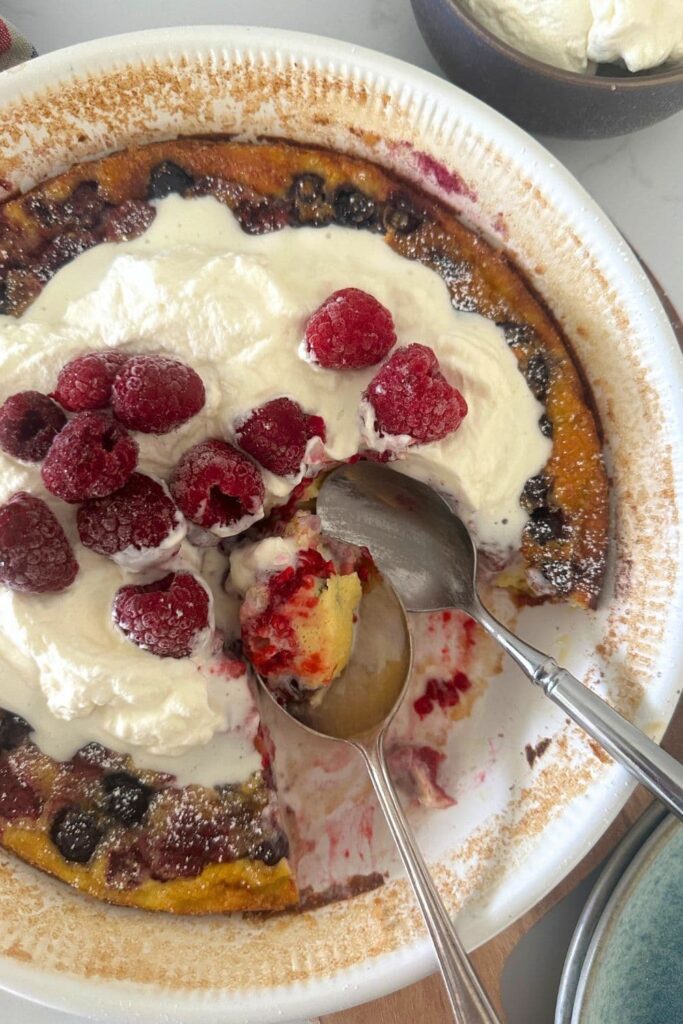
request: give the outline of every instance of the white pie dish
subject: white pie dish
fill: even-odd
[[[508,245],[563,325],[593,387],[612,456],[617,534],[602,610],[595,616],[541,608],[523,619],[525,633],[557,654],[576,672],[605,688],[612,701],[659,738],[675,707],[683,602],[677,517],[683,503],[683,416],[676,398],[683,383],[681,359],[672,330],[648,282],[619,235],[567,172],[523,132],[453,86],[398,61],[332,41],[262,29],[211,27],[148,32],[92,42],[44,57],[0,77],[0,180],[22,189],[76,162],[136,142],[187,134],[281,135],[368,156],[422,183]],[[0,985],[50,1005],[102,1019],[265,1022],[330,1011],[383,994],[428,972],[433,961],[404,881],[313,913],[255,921],[216,918],[182,920],[97,905],[3,854],[0,860]],[[495,680],[457,731],[461,788],[456,809],[419,815],[420,834],[453,909],[467,902],[458,927],[469,947],[485,941],[546,894],[594,843],[633,788],[621,770],[599,759],[584,738],[510,670]],[[524,746],[552,734],[554,741],[533,772],[523,759]],[[476,200],[459,190],[463,181],[478,194]]]

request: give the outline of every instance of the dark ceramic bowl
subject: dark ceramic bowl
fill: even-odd
[[[455,0],[411,0],[417,23],[434,57],[451,80],[497,109],[531,132],[573,138],[601,138],[625,134],[658,122],[683,109],[683,67],[633,74],[621,74],[618,67],[602,66],[600,75],[586,76],[558,69],[529,57],[499,39],[480,24]]]

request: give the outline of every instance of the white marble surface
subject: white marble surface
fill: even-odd
[[[191,5],[183,0],[65,0],[0,0],[0,13],[26,33],[41,53],[94,37],[160,26],[219,23],[256,24],[302,30],[343,39],[389,53],[432,71],[439,72],[415,25],[409,0],[196,0]],[[653,271],[677,308],[683,312],[683,112],[657,126],[623,138],[593,142],[543,140],[550,150],[569,168],[606,211]],[[573,925],[588,890],[583,886],[545,922],[535,928],[514,955],[514,976],[507,970],[504,987],[510,1024],[548,1024],[552,1020],[557,980]],[[0,992],[0,1020],[5,1024],[72,1024],[76,1019],[31,1004]]]

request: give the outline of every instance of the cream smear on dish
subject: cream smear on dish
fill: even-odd
[[[0,401],[19,390],[52,391],[60,368],[77,354],[105,348],[174,355],[198,371],[206,387],[206,407],[176,431],[160,436],[137,434],[140,470],[164,480],[187,447],[210,436],[232,439],[235,420],[272,398],[287,395],[327,421],[327,444],[309,453],[311,463],[345,459],[376,442],[361,413],[361,396],[378,367],[338,374],[311,365],[298,354],[305,322],[316,307],[338,288],[359,287],[373,294],[393,313],[399,345],[418,341],[433,348],[448,379],[463,392],[470,410],[460,429],[444,441],[410,448],[398,467],[443,488],[454,498],[481,546],[507,551],[518,546],[526,517],[518,502],[525,481],[545,465],[552,445],[537,429],[542,408],[532,396],[499,327],[477,314],[454,311],[446,286],[434,272],[393,252],[379,236],[340,227],[287,229],[258,237],[244,234],[230,211],[211,197],[188,199],[171,196],[157,203],[157,216],[147,231],[135,241],[95,246],[59,271],[20,320],[0,316]],[[46,500],[66,530],[81,568],[75,583],[63,593],[41,595],[0,592],[0,705],[23,715],[34,726],[36,743],[47,753],[63,761],[92,739],[134,756],[137,765],[174,773],[182,784],[240,781],[261,765],[253,743],[259,717],[246,675],[235,673],[235,663],[207,645],[190,659],[161,659],[126,640],[110,619],[113,596],[123,583],[145,581],[180,565],[201,573],[213,592],[217,627],[232,635],[236,630],[235,610],[221,587],[228,560],[216,548],[197,548],[184,540],[179,553],[153,574],[135,572],[81,546],[75,524],[75,510],[44,491],[38,466],[22,464],[0,452],[0,501],[23,488]],[[297,481],[264,473],[268,508],[285,500]]]

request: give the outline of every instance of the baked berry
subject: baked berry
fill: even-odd
[[[198,413],[205,404],[205,390],[202,380],[194,370],[177,360],[158,355],[139,355],[129,359],[117,375],[112,385],[112,408],[117,419],[130,429],[146,433],[163,434],[175,429]]]
[[[535,543],[543,545],[550,541],[562,539],[566,534],[567,530],[564,516],[561,509],[542,506],[534,509],[530,514],[530,519],[525,528],[528,535]]]
[[[329,224],[333,218],[334,210],[326,195],[325,183],[322,177],[313,173],[305,173],[295,178],[289,191],[289,199],[291,203],[296,224],[320,227]]]
[[[356,288],[346,288],[333,293],[313,314],[306,325],[305,336],[305,348],[312,360],[327,369],[355,369],[374,365],[382,360],[395,344],[396,334],[391,313],[376,299],[368,293]]]
[[[138,445],[120,424],[114,422],[107,412],[94,411],[77,413],[53,441],[41,470],[42,480],[49,491],[66,502],[75,503],[91,498],[102,498],[118,490],[126,483],[137,463]]]
[[[553,435],[553,425],[552,421],[548,415],[545,413],[539,418],[538,425],[539,423],[539,428],[544,437],[552,439]]]
[[[112,384],[117,374],[131,357],[128,353],[103,351],[90,353],[77,357],[66,364],[60,371],[52,397],[65,409],[72,412],[86,411],[106,408],[110,405]]]
[[[106,793],[105,806],[107,813],[124,825],[130,827],[140,823],[148,809],[152,790],[138,779],[127,772],[116,772],[105,776],[101,782]]]
[[[526,348],[535,340],[535,331],[530,325],[522,324],[512,321],[503,321],[496,324],[503,329],[507,344],[512,348]]]
[[[173,161],[163,161],[153,168],[150,174],[147,192],[148,198],[155,199],[163,198],[172,193],[183,193],[193,185],[193,177]]]
[[[0,818],[10,821],[23,818],[37,819],[40,815],[43,801],[38,793],[22,777],[21,769],[16,767],[8,760],[0,760]]]
[[[21,744],[31,730],[30,725],[19,715],[6,711],[0,713],[0,752],[13,750]]]
[[[66,424],[66,417],[60,408],[48,397],[36,391],[25,391],[10,396],[0,407],[0,448],[8,454],[23,461],[36,462],[44,459],[54,439]]]
[[[50,837],[62,856],[68,861],[79,863],[87,863],[91,858],[102,837],[103,833],[94,816],[76,807],[65,807],[56,815],[50,830]]]
[[[259,470],[248,457],[228,443],[218,439],[209,439],[194,446],[184,453],[172,473],[169,484],[171,493],[184,515],[192,522],[221,535],[229,535],[238,531],[245,518],[259,519],[262,515],[265,490]]]
[[[551,485],[551,481],[549,477],[542,473],[528,479],[525,484],[520,499],[520,504],[528,511],[538,508],[546,502]]]
[[[388,199],[384,210],[383,219],[384,228],[391,231],[395,234],[403,236],[411,234],[421,226],[424,218],[422,214],[416,210],[409,195],[394,192]]]
[[[411,344],[395,352],[370,383],[363,396],[374,409],[376,431],[386,435],[409,435],[413,443],[425,443],[441,440],[459,427],[467,412],[467,404],[461,393],[448,383],[440,369],[437,358],[431,349],[421,344]]]
[[[283,832],[274,832],[272,837],[261,840],[258,844],[253,852],[253,859],[259,860],[268,866],[274,866],[282,859],[288,857],[289,853],[289,843],[287,838]]]
[[[58,207],[55,223],[66,226],[93,229],[99,225],[107,203],[99,193],[99,183],[93,180],[80,182],[69,197]]]
[[[122,203],[107,210],[104,216],[102,232],[103,240],[109,242],[117,242],[135,239],[145,232],[156,216],[156,209],[145,200],[129,199]]]
[[[253,411],[236,429],[236,437],[240,447],[250,455],[261,465],[272,473],[282,476],[294,475],[300,472],[308,441],[315,437],[325,440],[326,433],[324,420],[318,416],[305,414],[299,405],[292,400],[282,397],[271,401]]]
[[[0,581],[13,590],[21,592],[38,593],[61,591],[72,583],[78,572],[78,566],[67,538],[59,522],[44,501],[26,492],[17,492],[0,509]]]
[[[376,214],[376,204],[373,198],[358,189],[349,186],[340,188],[336,191],[334,199],[335,220],[342,225],[356,228],[367,227],[373,222]]]
[[[542,401],[546,399],[550,381],[550,374],[547,362],[544,356],[539,353],[535,353],[528,361],[525,372],[525,376],[530,389],[537,400]]]
[[[190,572],[167,573],[162,579],[146,585],[128,585],[120,588],[115,597],[113,608],[114,622],[129,639],[138,646],[160,657],[182,658],[190,656],[198,647],[206,630],[211,628],[211,607],[208,589]]]
[[[77,510],[77,522],[80,539],[85,546],[99,553],[110,557],[130,569],[143,569],[166,559],[176,550],[184,536],[184,520],[164,484],[146,475],[134,472],[121,489],[106,497],[87,501]]]

